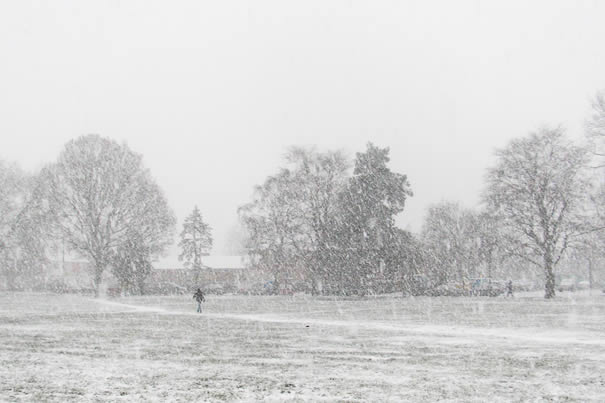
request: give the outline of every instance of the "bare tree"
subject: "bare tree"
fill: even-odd
[[[463,284],[468,278],[476,276],[477,270],[480,265],[480,257],[481,239],[479,214],[472,210],[461,206],[455,202],[446,201],[430,206],[422,230],[422,239],[435,260],[437,266],[435,275],[442,282],[455,279]]]
[[[0,160],[0,248],[6,248],[8,241],[8,235],[23,205],[23,196],[25,183],[25,175],[17,165],[13,164],[7,164]]]
[[[318,293],[320,285],[325,285],[329,278],[333,277],[335,264],[333,250],[336,240],[335,227],[336,223],[335,219],[339,212],[339,195],[346,185],[349,163],[343,152],[337,151],[318,152],[314,148],[309,149],[293,147],[287,155],[288,169],[293,173],[295,186],[293,194],[297,196],[295,204],[303,221],[301,228],[307,236],[305,240],[304,255],[305,265],[309,272],[312,293]]]
[[[277,289],[281,283],[289,282],[294,271],[305,252],[305,245],[308,241],[306,232],[302,229],[305,224],[304,217],[300,208],[298,191],[295,180],[291,172],[287,170],[281,170],[277,175],[268,177],[263,184],[255,188],[253,201],[239,208],[238,212],[241,220],[249,235],[247,246],[251,259],[258,267],[272,276],[274,288]]]
[[[479,242],[479,263],[485,268],[484,273],[488,278],[493,278],[495,269],[505,260],[504,250],[502,246],[502,233],[497,218],[488,211],[481,211],[477,218],[477,225],[476,229]]]
[[[160,245],[160,249],[170,243],[175,223],[175,218],[161,190],[143,164],[141,156],[133,152],[125,145],[121,145],[112,140],[95,135],[85,135],[67,143],[57,162],[45,168],[41,174],[40,191],[44,195],[42,205],[46,214],[52,217],[54,235],[64,239],[69,248],[89,259],[92,265],[95,293],[98,297],[103,273],[111,263],[118,248],[122,247],[135,235],[146,245]]]
[[[286,156],[286,166],[255,189],[254,201],[240,208],[240,216],[248,231],[250,252],[257,258],[259,264],[271,272],[276,283],[287,281],[297,272],[297,279],[308,284],[314,293],[319,291],[318,285],[326,282],[331,266],[330,261],[332,256],[331,249],[334,243],[334,221],[338,206],[338,195],[345,183],[348,163],[343,153],[339,151],[319,152],[312,148],[292,147]]]
[[[555,294],[554,268],[570,245],[574,241],[587,231],[586,199],[590,185],[585,175],[585,168],[588,162],[586,149],[574,145],[566,139],[561,128],[552,129],[544,128],[524,138],[511,141],[508,146],[496,152],[497,162],[487,173],[487,185],[484,198],[490,210],[499,220],[507,236],[508,251],[513,255],[518,256],[542,268],[545,276],[545,298],[552,298]]]
[[[589,119],[586,120],[585,125],[586,136],[588,140],[594,155],[599,158],[605,157],[605,90],[597,92],[592,102],[592,113]],[[599,164],[599,167],[605,167],[605,165]]]
[[[6,164],[0,161],[0,272],[6,279],[9,289],[32,286],[34,281],[42,275],[43,266],[47,263],[46,250],[46,242],[41,233],[45,223],[38,221],[34,209],[33,191],[35,178],[23,172],[16,164]]]

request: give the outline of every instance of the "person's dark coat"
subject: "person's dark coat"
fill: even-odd
[[[199,303],[204,302],[205,300],[203,292],[198,287],[198,289],[193,296],[194,299]]]

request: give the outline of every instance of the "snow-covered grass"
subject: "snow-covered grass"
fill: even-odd
[[[0,293],[0,400],[5,401],[436,401],[605,401],[605,295],[594,293],[566,293],[549,302],[530,294],[513,298],[402,298],[395,296],[366,299],[313,298],[309,296],[275,297],[209,296],[202,315],[196,314],[192,297],[133,297],[98,301],[87,297],[23,293]]]

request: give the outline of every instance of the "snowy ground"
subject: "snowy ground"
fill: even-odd
[[[395,296],[360,300],[335,298],[210,296],[201,315],[196,314],[191,297],[137,297],[106,300],[46,294],[0,293],[0,400],[5,401],[313,401],[553,401],[605,401],[605,296],[598,291],[564,294],[549,302],[530,294],[513,298],[402,298]]]

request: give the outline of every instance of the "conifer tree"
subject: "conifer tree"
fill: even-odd
[[[181,253],[179,257],[179,261],[185,261],[185,266],[195,270],[195,280],[197,284],[199,273],[202,268],[202,256],[208,256],[211,249],[213,241],[211,233],[211,228],[208,224],[204,222],[203,218],[197,206],[195,206],[193,211],[185,220],[183,224],[183,229],[180,235],[179,247],[181,248]]]

